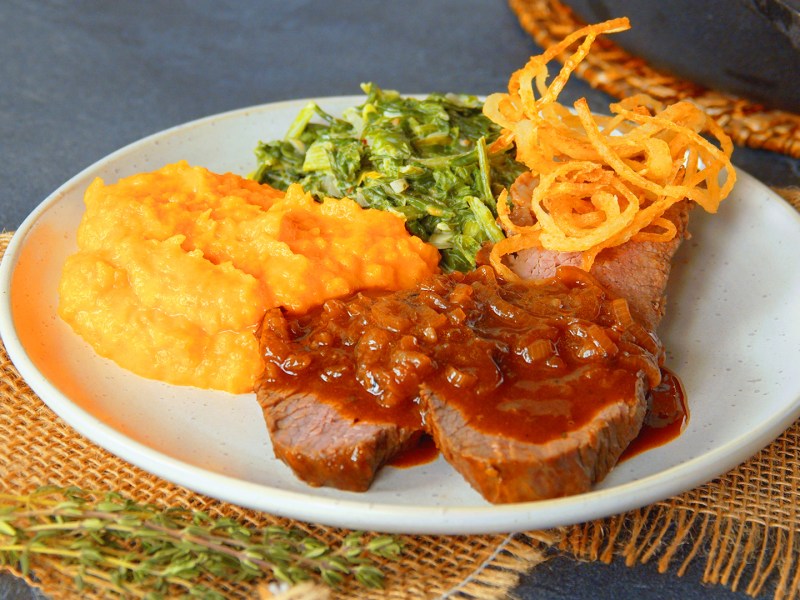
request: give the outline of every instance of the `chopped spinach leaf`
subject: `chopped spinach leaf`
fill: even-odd
[[[361,105],[345,110],[341,117],[334,117],[313,102],[302,108],[283,140],[261,142],[255,150],[258,166],[252,177],[256,180],[284,190],[295,181],[318,198],[349,196],[363,206],[390,211],[403,217],[410,232],[440,249],[442,269],[466,271],[475,267],[476,254],[484,243],[502,240],[503,233],[496,223],[496,193],[510,185],[524,168],[513,159],[512,150],[490,155],[486,147],[500,135],[500,129],[482,114],[482,103],[474,96],[433,94],[423,99],[404,97],[395,91],[383,90],[371,84],[364,84],[366,99]]]

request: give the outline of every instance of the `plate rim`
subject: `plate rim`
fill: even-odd
[[[127,436],[76,404],[47,380],[30,359],[15,329],[11,312],[10,289],[12,275],[28,235],[45,212],[56,205],[74,183],[123,155],[154,141],[208,123],[258,112],[298,107],[311,101],[344,103],[363,101],[363,94],[293,99],[249,106],[199,118],[151,134],[124,146],[94,162],[69,179],[43,200],[25,219],[12,237],[0,264],[0,333],[10,359],[24,380],[40,399],[75,431],[120,458],[166,480],[203,494],[240,506],[300,520],[332,526],[404,534],[473,534],[506,533],[576,523],[609,516],[651,504],[703,484],[740,464],[777,437],[800,416],[800,395],[785,403],[783,410],[762,421],[757,429],[682,463],[607,489],[594,489],[582,494],[555,499],[521,503],[478,506],[419,506],[372,502],[365,495],[364,500],[333,498],[274,487],[209,471],[167,455]],[[771,189],[738,167],[736,189],[759,187],[771,201],[778,201],[800,228],[800,214]]]

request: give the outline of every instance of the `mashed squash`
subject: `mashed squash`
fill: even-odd
[[[329,298],[347,295],[361,289],[402,289],[437,271],[439,256],[435,248],[408,234],[400,217],[373,209],[364,209],[347,199],[316,202],[296,184],[285,193],[232,174],[221,175],[180,162],[151,173],[134,175],[109,186],[96,179],[85,192],[86,211],[77,233],[79,251],[67,259],[60,284],[59,315],[101,355],[140,375],[170,383],[223,390],[235,393],[251,391],[262,364],[254,332],[266,310],[278,306],[301,313]]]

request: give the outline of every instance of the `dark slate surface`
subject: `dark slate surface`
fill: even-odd
[[[407,93],[445,91],[485,94],[504,89],[509,74],[538,50],[502,0],[426,0],[392,2],[301,0],[291,2],[186,0],[133,2],[3,0],[0,9],[0,230],[14,230],[39,202],[71,176],[111,152],[146,135],[203,116],[260,103],[301,97],[358,94],[360,82],[368,81]],[[725,589],[700,585],[701,573],[696,567],[688,576],[658,575],[652,566],[580,564],[560,556],[524,578],[515,595],[523,599],[654,598],[715,599],[746,598]],[[767,153],[739,149],[736,163],[771,185],[800,184],[799,162]],[[19,600],[37,596],[9,575],[0,575],[0,599]],[[561,97],[567,101],[586,94],[594,106],[602,108],[608,99],[574,79]]]

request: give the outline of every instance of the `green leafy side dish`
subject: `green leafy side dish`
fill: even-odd
[[[442,270],[468,271],[475,267],[477,253],[483,244],[500,240],[505,236],[496,223],[496,195],[523,171],[509,151],[489,155],[487,148],[499,135],[500,129],[482,114],[482,102],[474,96],[434,94],[422,99],[401,96],[398,92],[380,89],[370,83],[362,86],[367,96],[363,104],[345,110],[340,118],[330,115],[313,102],[304,107],[291,125],[284,139],[259,143],[255,151],[258,163],[253,179],[283,190],[296,181],[316,197],[350,197],[363,206],[389,211],[404,217],[408,231],[440,249]]]

